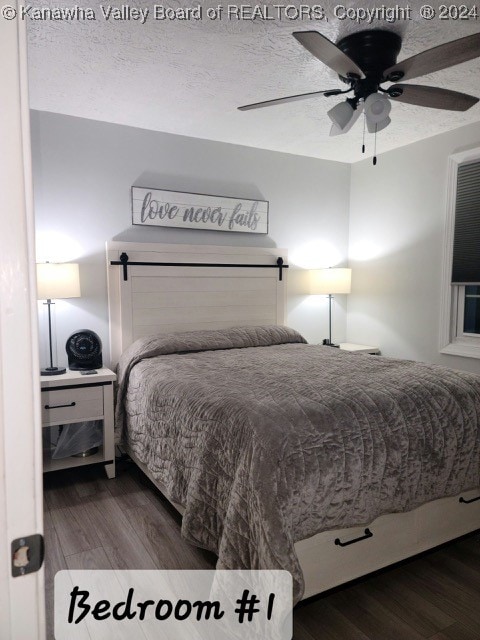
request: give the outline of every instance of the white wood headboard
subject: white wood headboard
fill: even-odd
[[[218,246],[150,244],[109,241],[106,247],[110,329],[111,365],[115,366],[124,350],[138,338],[155,333],[220,328],[251,325],[284,324],[287,270],[283,268],[281,281],[277,262],[280,257],[287,265],[287,251],[283,249]],[[110,263],[121,262],[122,253],[128,255],[126,279],[123,265]],[[181,263],[185,266],[155,266],[149,263]],[[193,266],[193,264],[226,265],[264,265],[260,266]],[[140,265],[130,264],[135,262],[148,263]]]

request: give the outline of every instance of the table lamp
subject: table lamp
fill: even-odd
[[[329,338],[323,340],[323,345],[334,346],[339,346],[332,343],[332,300],[334,294],[348,294],[351,290],[351,268],[326,268],[322,269],[310,270],[309,275],[310,286],[309,290],[310,294],[317,295],[328,295],[329,301]]]
[[[74,263],[39,263],[37,266],[37,299],[46,301],[48,313],[49,348],[50,366],[41,370],[41,375],[58,375],[66,373],[66,369],[53,366],[51,311],[52,299],[62,299],[80,297],[79,265]]]

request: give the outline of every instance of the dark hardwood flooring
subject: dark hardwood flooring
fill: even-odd
[[[108,481],[102,468],[94,467],[59,472],[45,475],[44,491],[46,558],[47,639],[53,638],[53,582],[55,573],[62,569],[209,569],[215,567],[215,556],[188,544],[180,536],[180,515],[132,463],[118,464],[117,478]],[[427,555],[376,575],[323,597],[318,597],[298,606],[294,615],[294,639],[302,640],[480,640],[480,536],[476,535],[451,544]]]

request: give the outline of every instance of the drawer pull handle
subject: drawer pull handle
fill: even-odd
[[[344,547],[358,542],[372,537],[373,533],[369,530],[371,529],[366,528],[365,531],[364,535],[353,539],[346,542],[343,542],[338,538],[335,539],[334,544],[338,546]]]
[[[73,407],[76,406],[76,402],[72,402],[69,404],[55,405],[51,405],[53,406],[47,404],[44,408],[47,410],[59,408]]]
[[[477,496],[477,497],[470,499],[465,499],[462,497],[458,498],[460,503],[469,504],[477,501],[480,500],[480,496]]]

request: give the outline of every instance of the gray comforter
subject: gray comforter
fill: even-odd
[[[303,580],[293,543],[323,530],[366,524],[382,514],[410,510],[427,501],[480,486],[480,376],[416,362],[350,354],[330,347],[308,345],[298,333],[284,327],[260,327],[163,335],[139,340],[124,353],[118,368],[119,381],[116,422],[117,438],[127,441],[137,456],[166,488],[169,497],[185,507],[181,534],[194,544],[216,552],[219,568],[283,568],[293,573],[295,602],[302,596]]]

